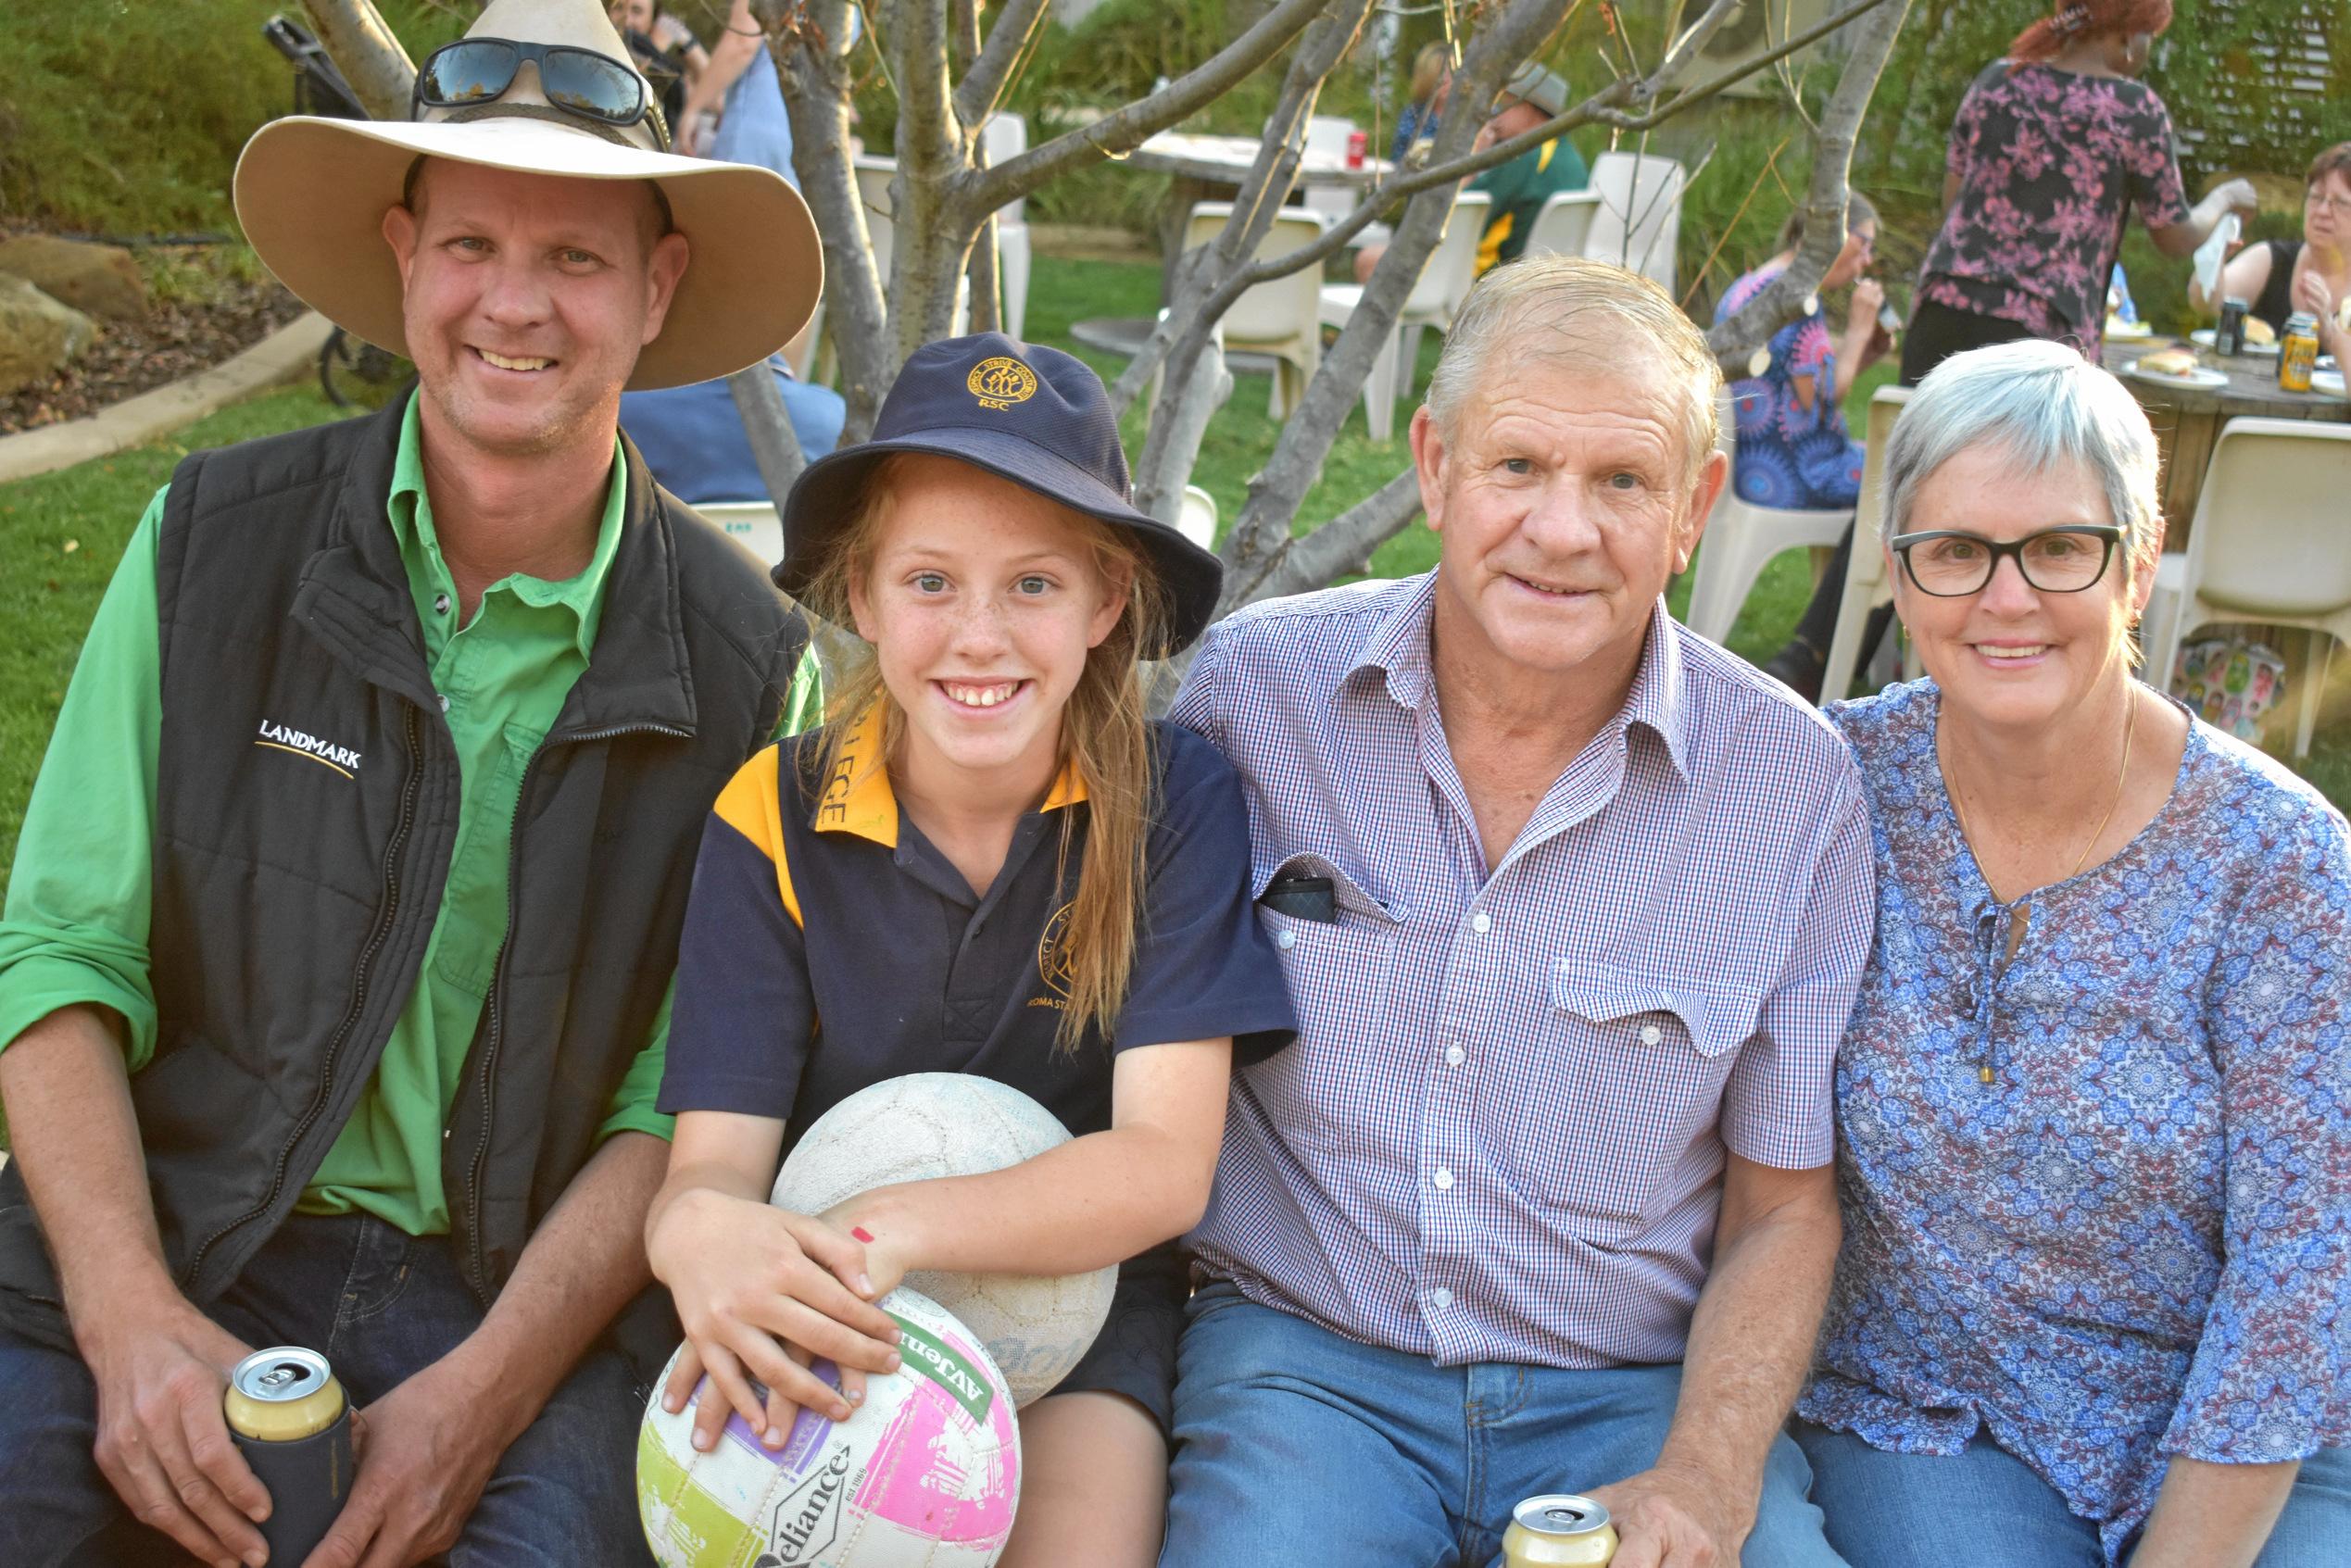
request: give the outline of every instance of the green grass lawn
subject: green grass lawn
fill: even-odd
[[[173,442],[0,487],[0,623],[10,631],[0,642],[0,875],[9,867],[27,797],[83,634],[125,542],[148,499],[186,452],[321,422],[336,415],[310,385],[270,394],[194,425]],[[1027,325],[1033,339],[1069,348],[1113,378],[1123,363],[1077,345],[1067,334],[1073,321],[1099,316],[1147,316],[1157,308],[1158,269],[1147,263],[1074,260],[1041,255],[1036,258]],[[1275,444],[1277,429],[1266,416],[1267,377],[1242,374],[1231,399],[1211,422],[1194,477],[1230,521]],[[1300,514],[1301,533],[1382,485],[1410,460],[1400,419],[1396,437],[1385,446],[1369,440],[1358,403]],[[1750,659],[1768,657],[1792,629],[1812,590],[1808,557],[1799,550],[1780,555],[1762,574],[1728,641]],[[2340,805],[2351,801],[2351,724],[2324,727],[2305,771]],[[1436,538],[1417,521],[1375,554],[1374,573],[1401,576],[1434,564]],[[1871,392],[1893,377],[1888,364],[1864,374],[1848,401],[1855,422]],[[1434,333],[1425,335],[1415,389],[1424,387],[1440,345]],[[1143,410],[1130,410],[1125,433],[1131,451],[1140,450]],[[1678,613],[1688,596],[1686,578],[1668,596]]]

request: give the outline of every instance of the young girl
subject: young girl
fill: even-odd
[[[895,1366],[896,1326],[872,1304],[912,1270],[1068,1273],[1124,1263],[1106,1327],[1068,1378],[1021,1413],[1025,1474],[1006,1564],[1150,1562],[1161,1533],[1174,1358],[1185,1284],[1169,1243],[1202,1214],[1219,1149],[1230,1067],[1280,1048],[1295,1026],[1276,959],[1250,909],[1246,810],[1237,778],[1205,741],[1144,718],[1137,663],[1183,647],[1212,615],[1222,574],[1217,559],[1126,502],[1127,471],[1101,383],[1072,357],[987,334],[929,345],[911,358],[884,406],[874,440],[811,465],[787,502],[782,586],[863,641],[822,730],[771,746],[726,786],[705,834],[683,940],[661,1108],[679,1116],[668,1178],[647,1221],[653,1271],[671,1287],[692,1348],[664,1397],[676,1411],[705,1372],[720,1393],[698,1411],[697,1446],[712,1442],[731,1406],[770,1444],[780,1443],[798,1403],[846,1420],[869,1372]],[[997,1173],[885,1186],[816,1217],[766,1204],[780,1156],[823,1111],[867,1085],[925,1070],[979,1073],[1028,1092],[1070,1127],[1072,1141]],[[813,1356],[844,1368],[839,1394],[805,1370]]]

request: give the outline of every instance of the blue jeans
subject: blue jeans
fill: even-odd
[[[2061,1495],[2021,1461],[1980,1433],[1959,1456],[1883,1452],[1854,1436],[1798,1420],[1793,1432],[1813,1466],[1815,1497],[1828,1514],[1828,1537],[1850,1561],[1878,1568],[1943,1568],[1957,1562],[1998,1561],[2005,1568],[2102,1568],[2106,1561],[2096,1524],[2073,1515]],[[2351,1450],[2328,1449],[2304,1461],[2286,1505],[2254,1568],[2339,1568],[2351,1559]]]
[[[374,1218],[294,1216],[258,1252],[210,1315],[253,1347],[301,1344],[325,1354],[355,1406],[364,1406],[451,1349],[480,1323],[484,1311],[459,1275],[445,1238],[412,1238]],[[581,1362],[532,1426],[508,1449],[447,1562],[454,1568],[585,1568],[607,1564],[650,1568],[635,1502],[635,1440],[647,1395],[619,1351],[599,1346]],[[184,1562],[162,1537],[135,1525],[94,1461],[95,1386],[82,1360],[0,1330],[0,1563],[24,1568],[90,1562],[118,1568],[132,1561]]]
[[[1425,1358],[1359,1344],[1293,1315],[1249,1302],[1230,1285],[1211,1285],[1194,1294],[1179,1353],[1169,1521],[1160,1568],[1233,1568],[1266,1562],[1370,1562],[1477,1568],[1499,1562],[1501,1537],[1518,1500],[1537,1493],[1586,1491],[1644,1471],[1655,1461],[1671,1419],[1681,1374],[1678,1365],[1577,1372],[1498,1362],[1440,1368]],[[1746,1568],[1844,1568],[1823,1537],[1820,1512],[1807,1499],[1809,1474],[1801,1451],[1782,1436],[1769,1456],[1758,1520],[1741,1555]]]

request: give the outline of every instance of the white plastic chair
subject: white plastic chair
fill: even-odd
[[[1600,192],[1590,190],[1554,193],[1548,196],[1530,228],[1525,255],[1553,254],[1580,257],[1586,254],[1586,245],[1602,201]]]
[[[1718,401],[1722,451],[1734,464],[1732,478],[1716,502],[1699,549],[1685,621],[1690,629],[1718,643],[1727,639],[1758,576],[1774,557],[1791,548],[1833,546],[1854,519],[1852,510],[1797,510],[1763,508],[1741,499],[1735,490],[1736,447],[1734,397],[1727,388]]]
[[[1611,262],[1646,275],[1673,294],[1676,288],[1678,228],[1685,172],[1678,161],[1657,155],[1609,151],[1594,159],[1590,188],[1600,199],[1582,254],[1589,258]]]
[[[1213,497],[1208,491],[1195,484],[1188,484],[1184,487],[1176,527],[1189,540],[1206,549],[1214,550],[1219,508]]]
[[[2213,622],[2256,622],[2303,628],[2307,648],[2294,757],[2302,759],[2310,749],[2332,644],[2351,637],[2351,551],[2345,537],[2345,494],[2351,491],[2351,424],[2242,417],[2226,422],[2218,439],[2201,491],[2185,552],[2161,557],[2156,587],[2169,600],[2159,632],[2148,644],[2148,670],[2157,686],[2167,685],[2186,634]]]
[[[1000,317],[1006,334],[1017,341],[1025,341],[1025,320],[1032,257],[1031,235],[1025,218],[1025,198],[1017,198],[997,211]],[[1024,116],[1002,110],[987,120],[982,133],[988,167],[999,166],[1027,150],[1028,128]]]
[[[777,508],[770,502],[707,502],[695,505],[693,510],[723,529],[725,533],[770,567],[780,563],[784,554],[784,533]]]
[[[1278,361],[1268,406],[1269,417],[1281,420],[1296,407],[1318,368],[1321,355],[1319,306],[1321,286],[1318,268],[1309,267],[1246,289],[1222,320],[1223,334],[1227,350],[1246,350],[1273,357]],[[1324,232],[1321,221],[1302,209],[1286,208],[1276,214],[1255,255],[1261,259],[1282,257],[1319,239]],[[1202,202],[1192,207],[1188,227],[1187,249],[1213,242],[1223,230],[1233,210],[1229,202]]]
[[[1464,191],[1456,196],[1438,245],[1432,250],[1363,387],[1368,432],[1373,440],[1385,445],[1392,438],[1396,399],[1412,389],[1422,328],[1432,325],[1449,332],[1454,315],[1476,279],[1476,257],[1492,198],[1488,194]],[[1320,321],[1343,329],[1360,305],[1364,289],[1358,284],[1325,284],[1320,291]]]
[[[1317,115],[1309,117],[1303,150],[1316,157],[1343,162],[1350,137],[1358,127],[1351,118]],[[1345,183],[1318,183],[1310,182],[1303,186],[1302,202],[1305,209],[1316,213],[1327,226],[1346,217],[1359,205],[1359,194]]]
[[[1889,385],[1876,392],[1868,408],[1866,453],[1854,522],[1854,537],[1835,625],[1826,658],[1821,699],[1824,703],[1843,698],[1849,692],[1858,660],[1861,639],[1872,608],[1891,602],[1894,593],[1881,540],[1883,466],[1888,444],[1903,408],[1912,395],[1910,389]],[[1914,649],[1905,653],[1904,671],[1912,679],[1920,671]]]

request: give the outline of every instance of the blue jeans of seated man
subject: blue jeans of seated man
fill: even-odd
[[[483,1310],[456,1270],[446,1238],[412,1238],[372,1217],[294,1217],[262,1248],[210,1315],[254,1348],[297,1343],[325,1354],[355,1406],[365,1406],[453,1348],[482,1320]],[[460,1568],[650,1568],[634,1502],[635,1442],[647,1395],[619,1351],[599,1346],[581,1362],[532,1426],[508,1449],[446,1563]],[[0,1563],[11,1568],[131,1568],[131,1562],[188,1562],[165,1538],[134,1525],[93,1459],[96,1393],[82,1360],[0,1331]]]
[[[1168,1529],[1159,1568],[1236,1568],[1276,1562],[1392,1563],[1401,1568],[1487,1568],[1500,1562],[1501,1536],[1517,1501],[1537,1493],[1586,1491],[1647,1470],[1660,1451],[1679,1387],[1678,1365],[1579,1371],[1497,1363],[1439,1367],[1426,1358],[1363,1345],[1290,1314],[1247,1301],[1231,1285],[1213,1284],[1194,1294],[1179,1354]],[[1823,1536],[1820,1512],[1807,1500],[1809,1475],[1801,1451],[1783,1436],[1770,1452],[1758,1521],[1741,1555],[1745,1568],[1845,1568]]]
[[[1951,1563],[1996,1561],[2007,1568],[2105,1568],[2097,1525],[2072,1514],[2061,1495],[2021,1461],[1980,1433],[1960,1455],[1887,1453],[1853,1436],[1798,1420],[1792,1431],[1814,1468],[1814,1495],[1827,1513],[1829,1538],[1854,1562],[1878,1568],[1948,1568]],[[2254,1568],[2339,1568],[2351,1560],[2351,1449],[2325,1449],[2305,1460],[2282,1513]]]

